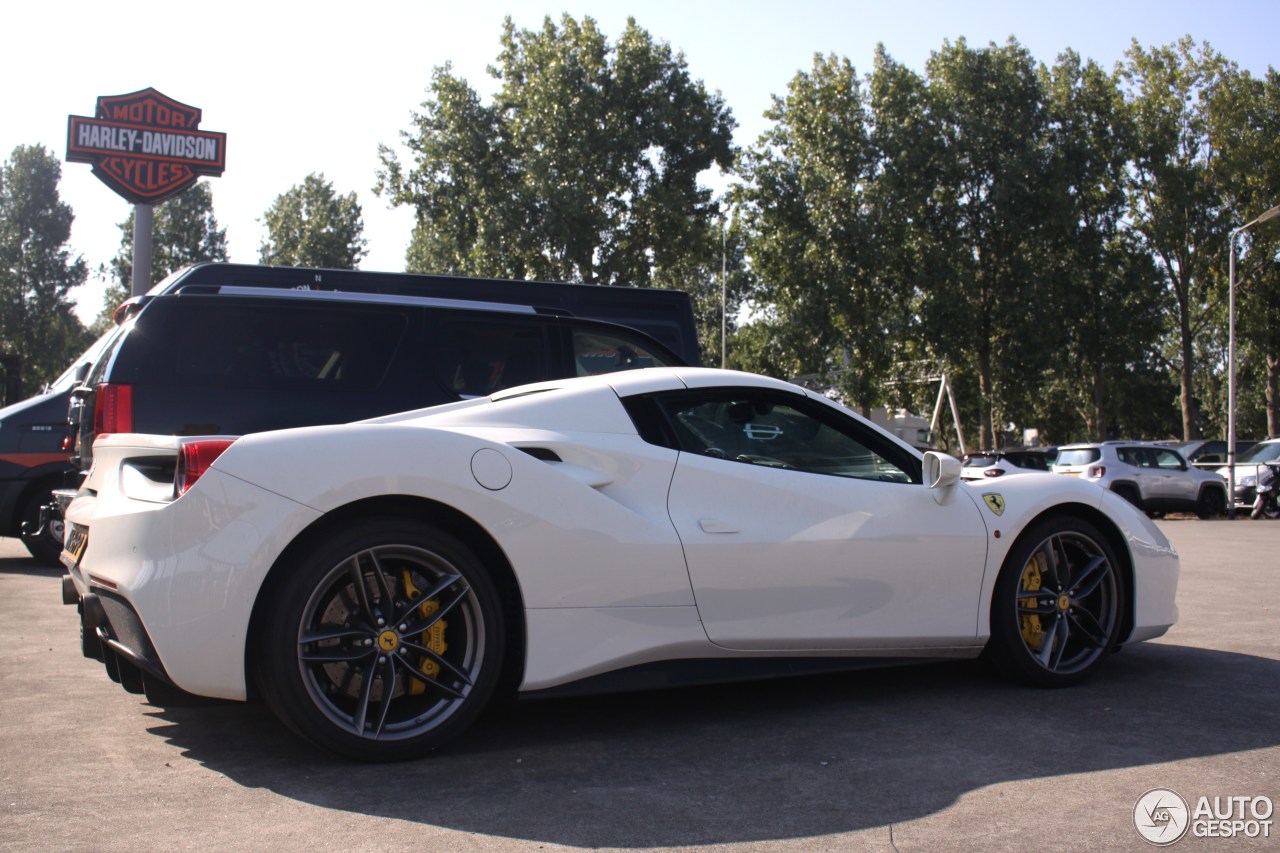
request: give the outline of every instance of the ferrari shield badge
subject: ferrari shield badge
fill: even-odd
[[[1005,501],[1002,495],[997,493],[987,493],[982,496],[989,509],[997,516],[1002,516],[1005,509]]]

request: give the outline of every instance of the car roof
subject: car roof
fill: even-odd
[[[560,389],[583,388],[595,385],[608,385],[621,397],[667,390],[677,390],[685,388],[708,388],[728,386],[764,388],[808,396],[820,397],[788,382],[757,374],[717,368],[689,367],[676,366],[672,367],[654,367],[583,377],[572,377],[547,381],[500,391],[490,396],[495,402],[517,396]]]

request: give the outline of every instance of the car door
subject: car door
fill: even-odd
[[[971,645],[977,632],[977,610],[986,557],[986,530],[974,499],[958,484],[948,501],[921,484],[918,458],[867,426],[832,407],[799,395],[760,389],[699,389],[664,395],[661,404],[682,448],[670,488],[669,512],[683,545],[699,613],[711,641],[733,649],[890,649]]]
[[[1186,473],[1186,464],[1180,455],[1168,448],[1152,448],[1150,452],[1160,485],[1162,499],[1189,504],[1193,504],[1197,497],[1198,481]]]

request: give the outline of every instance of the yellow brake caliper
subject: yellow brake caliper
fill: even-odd
[[[1036,614],[1024,614],[1020,617],[1022,635],[1028,647],[1038,651],[1042,648],[1045,638],[1040,616]],[[1028,562],[1024,568],[1021,579],[1021,587],[1024,592],[1039,592],[1042,587],[1040,556],[1036,553]]]
[[[438,655],[443,655],[447,648],[444,637],[448,622],[442,619],[438,621],[421,635],[421,644]],[[428,678],[434,678],[439,675],[440,667],[434,660],[424,657],[419,664],[419,671]],[[416,600],[422,593],[413,583],[409,570],[404,570],[403,575],[406,594],[410,600]],[[421,603],[418,608],[422,617],[429,617],[439,609],[439,598],[433,598]],[[412,695],[422,695],[426,690],[426,683],[417,679],[411,679],[408,692]]]

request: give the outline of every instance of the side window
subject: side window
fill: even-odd
[[[410,323],[403,312],[354,306],[330,307],[285,305],[264,301],[247,304],[216,298],[180,297],[142,311],[121,347],[111,381],[217,388],[235,388],[365,390],[381,383]]]
[[[1162,449],[1153,450],[1156,467],[1168,470],[1181,470],[1183,466],[1181,459],[1173,451]]]
[[[670,361],[652,350],[639,338],[632,339],[612,332],[575,328],[572,334],[573,357],[577,376],[584,376],[657,366],[672,366]]]
[[[1142,464],[1136,448],[1131,448],[1125,447],[1117,449],[1117,454],[1120,461],[1126,464],[1131,465],[1136,467]]]
[[[547,324],[536,319],[524,320],[498,316],[484,317],[474,315],[441,313],[433,346],[436,377],[442,387],[462,397],[482,397],[507,388],[554,378],[550,368]]]
[[[794,470],[825,475],[903,483],[921,482],[919,462],[913,455],[858,422],[799,395],[751,389],[713,389],[657,395],[657,403],[673,430],[678,450],[723,459],[728,462]]]

